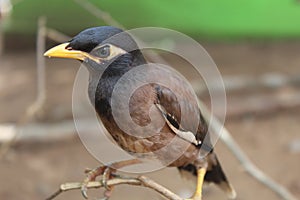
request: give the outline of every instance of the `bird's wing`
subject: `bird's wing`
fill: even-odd
[[[161,113],[170,129],[177,135],[182,138],[189,142],[195,144],[196,146],[200,146],[205,137],[207,131],[207,127],[206,123],[201,115],[200,111],[196,102],[190,95],[184,94],[184,90],[179,92],[185,97],[180,100],[177,99],[175,94],[169,89],[163,86],[155,85],[155,87],[157,94],[157,101],[155,105]],[[191,124],[194,122],[185,120],[185,124],[181,119],[181,111],[180,104],[185,106],[190,117],[191,116],[196,116],[197,118],[198,125],[195,129],[195,124]],[[194,128],[191,127],[194,126]]]
[[[195,144],[196,146],[202,143],[200,142],[202,141],[198,141],[196,138],[195,134],[190,131],[185,130],[180,127],[180,124],[179,124],[174,116],[164,110],[164,109],[161,105],[157,103],[156,105],[159,110],[162,114],[167,124],[174,133],[180,137],[190,142],[191,143]]]

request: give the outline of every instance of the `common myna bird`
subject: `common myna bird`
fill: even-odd
[[[90,75],[88,92],[90,100],[103,124],[117,144],[126,151],[132,154],[153,153],[156,158],[162,162],[172,157],[176,158],[171,162],[167,163],[168,167],[177,167],[182,174],[190,174],[197,178],[197,185],[195,193],[191,199],[198,200],[202,199],[202,188],[203,182],[212,182],[218,185],[221,189],[225,191],[229,198],[235,198],[235,192],[225,175],[210,142],[204,142],[205,137],[209,137],[207,124],[202,116],[198,106],[196,97],[186,88],[187,82],[184,78],[175,75],[169,70],[156,67],[152,65],[146,65],[147,62],[132,36],[121,29],[109,26],[103,26],[101,27],[90,28],[81,32],[68,42],[59,45],[48,50],[44,55],[50,57],[69,58],[78,60],[84,64],[88,70]],[[119,104],[112,103],[112,97],[116,84],[129,72],[138,68],[140,66],[144,66],[143,70],[137,70],[134,76],[137,80],[150,76],[157,78],[171,81],[172,87],[153,82],[143,85],[135,90],[131,95],[129,102],[119,102]],[[151,123],[150,112],[156,113],[156,122],[163,124],[162,128],[146,137],[139,137],[140,132],[128,134],[127,130],[122,129],[116,121],[113,114],[113,110],[121,108],[125,103],[128,103],[130,116],[133,122],[139,126],[144,127]],[[110,169],[114,168],[116,169],[141,162],[138,158],[131,160],[114,163],[110,166],[106,167],[99,167],[89,173],[84,185],[89,181],[94,180],[97,176],[102,175],[105,180],[110,177]],[[86,197],[86,187],[82,186],[82,192]],[[188,115],[182,116],[183,106]],[[191,116],[196,116],[196,121],[190,120]],[[177,154],[180,149],[184,149],[178,157]],[[119,95],[128,95],[126,90]],[[126,79],[123,85],[127,84]],[[169,144],[170,148],[165,149]],[[171,143],[176,138],[176,142]]]

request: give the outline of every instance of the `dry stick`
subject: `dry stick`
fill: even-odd
[[[167,198],[171,200],[182,200],[182,198],[177,195],[169,190],[160,185],[147,177],[143,176],[141,176],[137,178],[141,181],[142,185],[142,186],[150,188],[156,191],[161,194]]]
[[[259,89],[277,89],[281,87],[288,86],[300,86],[300,78],[299,74],[287,75],[280,73],[268,73],[257,76],[239,75],[238,77],[237,75],[231,76],[224,76],[223,79],[226,90],[226,92],[235,91],[242,91],[246,89],[248,90]],[[198,81],[196,80],[191,83],[195,89],[199,94],[206,93],[207,89],[205,85],[200,85]],[[225,88],[216,82],[212,82],[214,83],[210,86],[215,91],[223,90]]]
[[[45,59],[43,55],[45,51],[46,47],[46,35],[47,31],[46,26],[46,18],[43,16],[38,18],[38,29],[36,45],[37,51],[36,55],[37,69],[37,95],[35,101],[30,105],[26,111],[26,118],[31,119],[42,111],[45,105],[46,99],[46,79],[45,70],[46,72]]]
[[[37,84],[38,86],[37,91],[37,95],[36,99],[27,109],[24,115],[20,118],[16,124],[16,128],[26,123],[32,119],[39,112],[43,109],[45,102],[46,98],[45,75],[45,61],[43,55],[44,50],[45,52],[45,48],[46,38],[45,40],[46,32],[46,18],[41,16],[38,20],[38,25],[37,46]],[[0,160],[6,155],[12,145],[13,145],[20,133],[20,131],[17,131],[11,140],[10,140],[2,145],[0,151]]]
[[[65,42],[70,40],[72,38],[56,30],[49,28],[47,28],[47,33],[46,33],[48,38],[56,42]]]
[[[199,105],[201,109],[201,111],[205,119],[209,119],[212,117],[211,124],[213,131],[217,131],[221,130],[221,134],[220,135],[221,139],[235,156],[239,161],[248,173],[260,182],[268,187],[280,196],[282,199],[287,200],[297,200],[297,198],[290,193],[287,189],[275,181],[264,173],[257,167],[253,164],[246,154],[243,151],[240,147],[235,141],[227,129],[222,125],[218,119],[211,115],[211,114],[206,106],[199,100],[198,101]]]
[[[46,78],[45,74],[46,68],[45,63],[45,59],[43,55],[45,51],[46,41],[46,36],[53,40],[57,42],[61,42],[68,41],[70,37],[53,29],[47,29],[46,24],[46,18],[43,16],[38,19],[38,25],[37,42],[36,40],[37,46],[37,52],[36,56],[37,64],[37,96],[34,102],[27,108],[25,113],[18,121],[15,126],[19,127],[23,125],[29,121],[41,111],[42,111],[45,105],[46,99]],[[15,129],[17,130],[13,137],[7,142],[3,143],[0,149],[0,160],[6,155],[10,148],[15,142],[22,131],[19,129]],[[1,36],[1,30],[0,31],[0,38]],[[0,40],[0,46],[1,42]],[[0,47],[1,51],[1,46]],[[1,25],[0,28],[1,29]]]
[[[37,65],[37,96],[34,102],[27,108],[25,113],[18,121],[15,126],[19,127],[23,125],[29,121],[41,111],[42,111],[45,105],[46,99],[46,78],[45,74],[46,68],[45,63],[45,59],[43,55],[45,51],[46,41],[46,36],[53,40],[58,42],[69,41],[70,37],[55,30],[46,28],[46,18],[43,16],[38,19],[38,28],[36,45],[37,51],[36,57]],[[15,142],[20,133],[20,129],[15,129],[17,130],[13,137],[8,141],[2,144],[0,151],[0,160],[5,156],[11,147]],[[1,50],[1,25],[0,23],[0,52]]]
[[[107,183],[108,186],[112,186],[124,184],[138,186],[147,187],[156,191],[165,197],[170,200],[184,200],[166,188],[160,185],[147,177],[143,176],[141,176],[136,178],[130,177],[128,177],[116,178],[108,180]],[[75,182],[73,183],[66,183],[61,185],[59,190],[46,199],[47,200],[51,200],[55,198],[63,192],[65,192],[71,190],[80,190],[83,183],[79,183]],[[89,182],[87,186],[87,189],[104,187],[102,182],[100,181],[98,182]]]

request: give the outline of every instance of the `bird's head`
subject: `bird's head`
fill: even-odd
[[[45,53],[44,56],[62,58],[76,59],[82,62],[90,69],[94,71],[101,71],[113,63],[115,66],[122,67],[130,65],[135,62],[137,58],[141,61],[145,61],[136,43],[132,37],[127,33],[118,28],[109,26],[103,26],[101,27],[96,27],[87,29],[81,32],[73,38],[68,42],[59,45],[52,48]]]

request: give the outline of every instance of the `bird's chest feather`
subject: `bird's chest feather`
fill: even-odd
[[[146,151],[147,148],[153,145],[148,139],[144,139],[142,135],[144,133],[139,133],[143,128],[151,123],[150,114],[149,112],[155,112],[156,120],[163,120],[158,111],[156,110],[154,102],[156,101],[156,97],[155,90],[149,85],[145,85],[135,90],[129,98],[124,98],[124,95],[120,94],[113,97],[114,98],[121,98],[119,99],[112,99],[112,95],[109,89],[110,85],[106,83],[105,85],[104,90],[99,91],[97,95],[95,103],[95,107],[100,118],[106,128],[119,145],[130,151]],[[118,113],[129,113],[124,117]],[[159,131],[156,133],[152,133],[149,135],[159,135]],[[138,147],[140,145],[145,146],[144,150]],[[127,126],[131,126],[127,128]],[[125,93],[127,92],[123,91]]]
[[[113,82],[104,81],[103,83],[99,82],[98,89],[96,93],[95,106],[97,112],[103,124],[118,145],[128,152],[135,153],[147,153],[154,152],[155,156],[160,160],[167,160],[172,157],[177,157],[181,155],[172,165],[178,166],[195,159],[197,157],[198,151],[193,144],[191,145],[185,141],[180,139],[174,144],[173,140],[176,136],[172,130],[168,126],[165,122],[161,114],[154,104],[157,103],[157,94],[155,88],[150,84],[142,86],[135,90],[127,101],[120,101],[112,100]],[[129,127],[129,129],[125,129],[120,126],[120,120],[117,124],[116,116],[112,113],[114,108],[121,112],[128,112],[132,122],[131,126],[137,126],[142,129],[134,129],[134,127]],[[151,135],[145,136],[144,133],[143,128],[152,124],[150,123],[159,123],[161,127],[157,130],[149,133]],[[123,98],[122,91],[118,98]],[[120,103],[112,105],[112,101]],[[125,95],[127,91],[123,91]],[[121,110],[125,108],[129,110]],[[123,123],[127,123],[125,119]],[[184,145],[185,149],[182,148]]]

